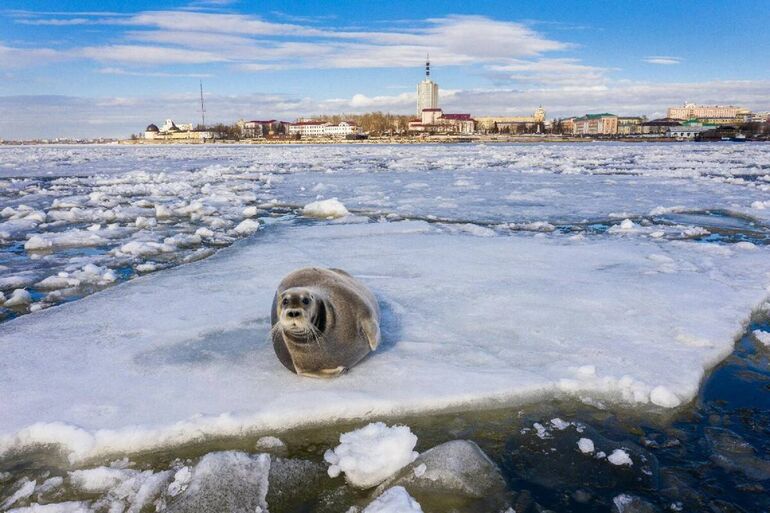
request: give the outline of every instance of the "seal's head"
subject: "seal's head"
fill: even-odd
[[[278,298],[277,306],[278,324],[281,330],[295,338],[309,338],[313,333],[317,334],[319,327],[319,322],[323,308],[323,301],[307,288],[296,287],[285,290]]]

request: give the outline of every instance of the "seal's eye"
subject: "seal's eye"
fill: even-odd
[[[302,304],[305,305],[309,305],[310,303],[310,299],[307,297],[303,297],[302,300]]]
[[[282,301],[282,306],[287,306],[289,302],[288,298],[284,298]]]

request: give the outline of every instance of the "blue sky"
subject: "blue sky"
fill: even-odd
[[[425,53],[431,53],[434,80],[441,86],[440,105],[449,111],[486,115],[528,114],[541,103],[551,118],[594,111],[660,116],[667,106],[689,101],[741,105],[757,110],[770,110],[770,5],[765,1],[736,1],[464,2],[275,1],[199,0],[152,2],[3,0],[0,17],[0,137],[121,136],[140,131],[148,123],[172,117],[180,122],[197,121],[198,80],[204,83],[209,121],[232,122],[242,117],[291,119],[321,113],[346,113],[379,110],[401,113],[414,112],[415,85],[421,78]]]

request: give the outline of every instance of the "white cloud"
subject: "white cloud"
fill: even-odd
[[[226,57],[212,52],[174,48],[138,45],[109,45],[105,46],[85,47],[75,53],[97,61],[137,63],[144,64],[196,64],[222,62],[227,61]]]
[[[127,70],[123,68],[115,67],[105,67],[97,70],[97,72],[101,74],[112,75],[133,76],[156,77],[166,78],[171,77],[200,78],[207,78],[213,76],[208,73],[176,73],[152,71],[141,71]]]
[[[97,60],[118,63],[143,62],[142,53],[147,54],[146,62],[157,64],[200,64],[212,62],[233,62],[241,70],[285,69],[289,67],[305,69],[410,67],[420,65],[427,52],[444,66],[487,64],[514,64],[516,59],[539,57],[546,53],[570,49],[573,45],[548,38],[522,23],[496,20],[483,16],[454,15],[415,21],[408,25],[393,24],[391,30],[359,31],[333,27],[320,28],[305,24],[271,22],[253,15],[177,10],[143,11],[128,17],[96,17],[50,18],[25,12],[15,18],[17,22],[31,24],[98,24],[121,25],[133,28],[119,35],[124,40],[147,44],[124,44],[123,40],[110,44],[70,50],[73,54]]]
[[[674,65],[682,63],[682,59],[678,57],[666,56],[650,56],[643,59],[646,63],[661,65]]]
[[[5,46],[0,42],[0,69],[32,67],[65,59],[67,56],[56,50],[48,48],[20,48]]]

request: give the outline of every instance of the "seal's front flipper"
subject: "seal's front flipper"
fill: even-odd
[[[373,319],[364,319],[360,321],[360,328],[363,335],[367,341],[369,346],[372,351],[375,351],[379,345],[381,339],[379,326]]]
[[[308,377],[319,378],[330,378],[339,376],[347,371],[347,368],[343,366],[340,366],[333,369],[322,369],[318,371],[313,371],[307,372],[299,371],[298,374],[302,376]]]

